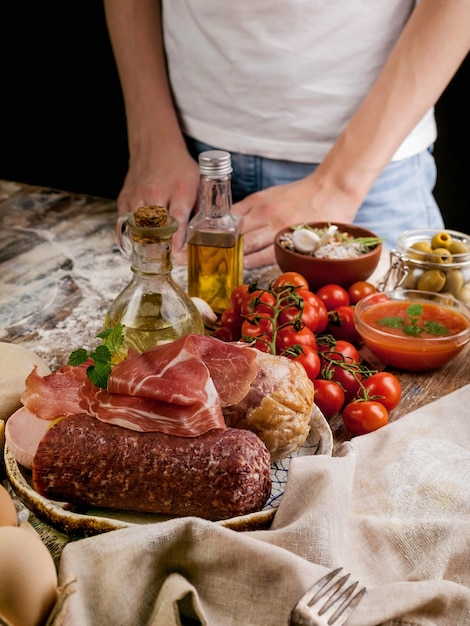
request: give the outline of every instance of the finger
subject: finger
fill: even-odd
[[[117,203],[118,205],[118,213],[120,214],[128,212],[133,212],[138,208],[142,206],[152,205],[157,206],[167,206],[167,202],[162,199],[162,194],[152,196],[149,194],[143,195],[139,193],[133,193],[123,190],[118,197]]]
[[[246,198],[233,204],[232,208],[232,212],[240,215],[244,215],[248,214],[251,210],[252,201],[251,196],[247,196]]]
[[[244,248],[245,254],[249,255],[262,250],[273,244],[273,240],[274,238],[272,229],[268,226],[264,225],[264,226],[244,233]]]
[[[191,208],[180,206],[182,205],[176,206],[171,203],[170,209],[170,213],[178,222],[178,228],[173,238],[173,250],[175,254],[180,252],[183,248],[184,244],[186,240],[186,234],[187,226],[191,212]]]
[[[187,247],[185,244],[181,249],[177,250],[172,256],[173,259],[176,264],[181,265],[187,265]]]
[[[244,258],[244,265],[245,269],[250,270],[258,268],[263,266],[275,264],[276,263],[275,256],[274,247],[273,245],[247,255]]]
[[[117,199],[117,203],[118,213],[120,215],[133,212],[137,207],[143,204],[141,201],[132,199],[131,194],[123,190],[119,195]]]

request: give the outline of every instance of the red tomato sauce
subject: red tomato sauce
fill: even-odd
[[[431,322],[438,323],[444,327],[449,331],[445,335],[426,332],[420,335],[424,338],[429,337],[454,335],[466,329],[469,325],[468,321],[459,313],[438,304],[421,302],[422,312],[418,319],[418,324],[421,328],[425,322]],[[397,336],[418,339],[420,337],[414,337],[407,334],[400,328],[385,326],[379,323],[383,318],[396,317],[400,317],[407,321],[409,317],[407,310],[412,302],[406,301],[388,301],[378,303],[372,306],[363,313],[364,322],[375,328]]]
[[[418,324],[422,325],[424,321],[438,322],[448,329],[448,334],[439,335],[422,332],[418,337],[404,333],[401,328],[392,328],[378,323],[381,319],[389,317],[401,317],[408,321],[407,307],[417,302],[409,301],[384,301],[372,305],[363,311],[362,319],[371,329],[363,328],[361,333],[366,343],[373,353],[386,364],[401,370],[414,371],[428,370],[439,367],[451,359],[460,352],[468,339],[466,336],[458,337],[454,336],[468,328],[470,324],[464,316],[448,307],[433,303],[421,302],[422,310]]]

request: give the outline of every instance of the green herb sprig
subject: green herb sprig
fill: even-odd
[[[83,348],[76,349],[70,355],[68,361],[68,365],[73,366],[79,366],[85,363],[89,358],[94,362],[87,367],[86,374],[90,381],[95,385],[101,388],[107,389],[108,379],[113,367],[113,357],[120,349],[124,343],[123,325],[118,323],[115,327],[102,331],[95,336],[103,341],[95,350],[89,352]]]
[[[386,317],[379,320],[377,324],[391,328],[396,328],[400,329],[407,335],[418,337],[423,333],[441,336],[448,335],[450,331],[446,327],[439,323],[431,320],[420,322],[420,318],[423,312],[423,307],[419,304],[411,304],[406,311],[408,317],[394,316]]]

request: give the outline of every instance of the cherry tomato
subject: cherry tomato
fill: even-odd
[[[351,343],[347,341],[343,340],[336,340],[334,345],[330,346],[325,344],[318,346],[318,351],[323,353],[327,353],[329,357],[336,358],[334,354],[338,354],[339,358],[343,357],[347,362],[352,363],[359,363],[360,358],[359,353],[356,347]]]
[[[342,286],[335,284],[328,284],[320,288],[316,291],[316,295],[323,301],[328,311],[338,308],[340,306],[346,306],[350,304],[350,298],[348,292]]]
[[[241,311],[241,306],[243,302],[247,296],[249,292],[249,284],[243,284],[234,288],[230,296],[231,307],[236,314],[240,315]]]
[[[268,291],[259,289],[247,294],[247,295],[243,300],[240,307],[240,313],[242,317],[247,317],[256,312],[264,315],[271,316],[273,311],[272,307],[275,305],[276,301],[275,295]]]
[[[330,419],[340,411],[345,401],[344,393],[341,387],[336,382],[323,379],[316,379],[314,382],[314,401],[320,410],[327,419]]]
[[[243,319],[233,309],[229,308],[222,313],[220,322],[222,327],[229,328],[236,339],[240,338],[241,334],[241,330]]]
[[[271,352],[270,342],[272,341],[273,324],[272,319],[255,315],[251,315],[251,319],[248,319],[243,322],[241,332],[242,340],[261,351],[269,353]]]
[[[342,413],[343,421],[347,429],[354,435],[362,435],[378,429],[388,424],[389,418],[387,409],[381,404],[375,401],[354,401],[345,406]]]
[[[246,319],[243,323],[241,329],[241,337],[254,338],[262,336],[271,340],[273,332],[273,323],[271,319],[257,315],[251,315],[250,319]]]
[[[377,287],[371,283],[364,281],[357,281],[348,288],[348,292],[350,299],[351,304],[354,305],[366,296],[377,292]]]
[[[316,307],[319,317],[316,330],[315,328],[315,333],[320,333],[326,330],[327,325],[328,321],[328,312],[324,303],[322,299],[312,292],[304,289],[297,289],[297,295],[303,298],[304,302]]]
[[[281,310],[278,316],[278,324],[280,325],[297,320],[301,321],[306,326],[315,333],[318,326],[319,318],[318,308],[314,305],[310,304],[309,302],[303,301],[303,305],[300,309],[295,306],[290,306]]]
[[[306,345],[302,345],[300,351],[296,354],[293,352],[284,352],[285,356],[302,364],[309,378],[313,381],[316,379],[320,372],[321,365],[320,362],[320,358],[315,348]]]
[[[272,284],[272,288],[276,290],[281,287],[289,286],[293,286],[297,288],[309,289],[309,285],[307,280],[299,273],[295,272],[284,272],[277,277]]]
[[[340,384],[344,392],[346,402],[351,402],[356,397],[359,390],[362,377],[359,373],[355,372],[353,373],[351,370],[340,365],[334,365],[330,363],[328,367],[328,378]]]
[[[354,344],[358,344],[361,342],[361,338],[356,329],[355,322],[355,313],[354,306],[350,305],[343,305],[329,311],[328,316],[328,323],[327,330],[337,339],[345,340]]]
[[[293,325],[278,329],[276,340],[276,350],[278,354],[282,354],[282,352],[288,348],[298,344],[309,346],[316,349],[316,341],[314,333],[310,329],[305,326],[298,329]]]
[[[393,410],[400,402],[402,392],[399,380],[391,373],[383,371],[374,374],[363,381],[363,385],[367,393],[368,398],[380,403],[389,411]],[[363,395],[360,391],[360,396]]]

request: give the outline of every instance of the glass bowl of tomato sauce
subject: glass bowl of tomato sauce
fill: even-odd
[[[386,365],[404,371],[422,371],[438,368],[453,359],[464,347],[470,339],[470,308],[452,295],[418,290],[397,289],[372,294],[359,301],[355,308],[355,320],[357,330],[369,350]]]

